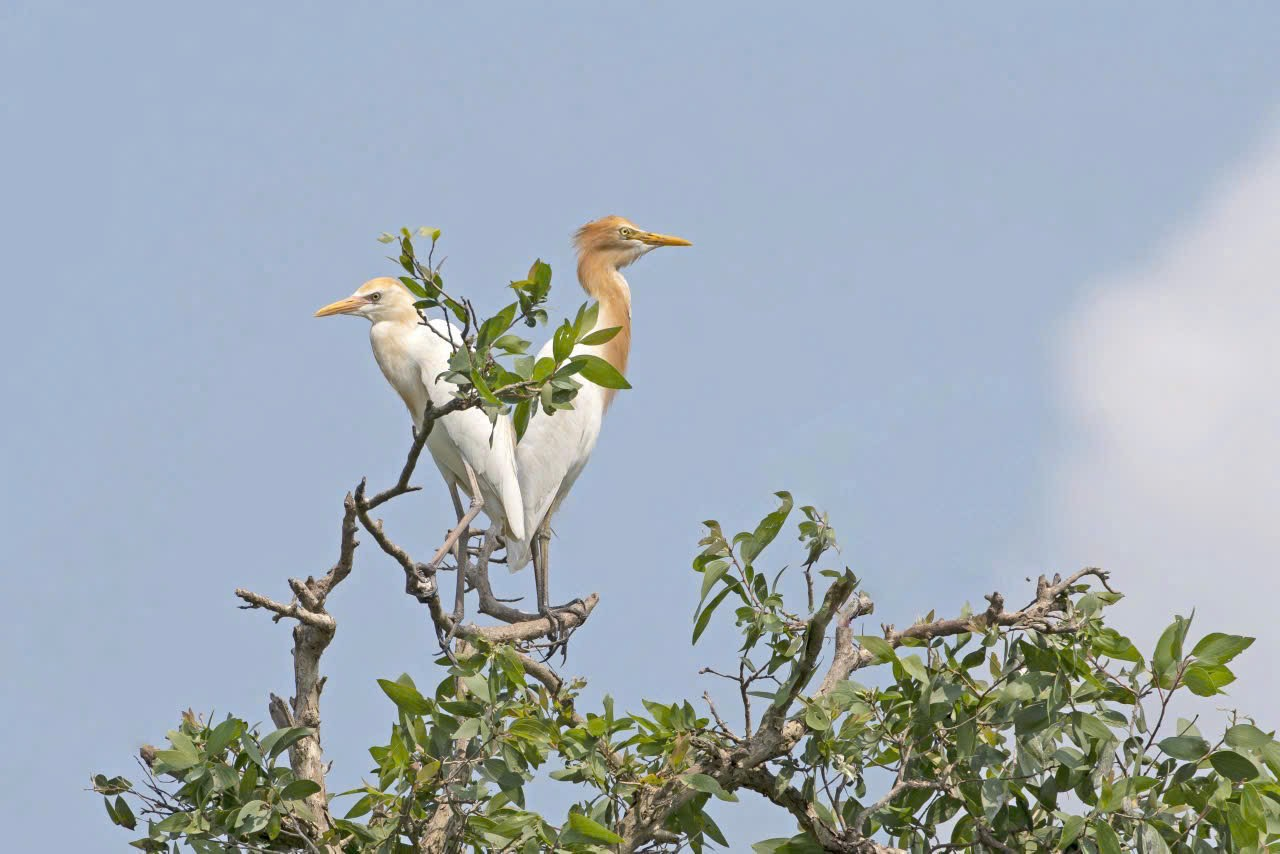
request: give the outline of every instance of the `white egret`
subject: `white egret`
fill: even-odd
[[[413,295],[396,279],[381,276],[364,283],[351,296],[320,308],[314,315],[318,317],[343,314],[364,317],[371,322],[370,339],[375,358],[386,380],[402,398],[411,415],[416,432],[421,430],[428,401],[440,407],[452,399],[456,385],[438,378],[447,369],[453,349],[448,341],[462,341],[461,331],[442,319],[432,319],[428,329],[415,307]],[[492,426],[484,413],[475,408],[448,414],[436,421],[425,444],[448,486],[460,524],[473,518],[477,502],[510,543],[525,540],[524,511],[516,470],[514,432],[509,419],[503,416]],[[459,546],[458,582],[454,621],[461,619],[463,582],[462,550]],[[458,494],[459,488],[473,499],[473,511],[464,514]],[[472,474],[480,495],[473,494]]]
[[[596,444],[604,415],[616,392],[585,381],[573,401],[573,409],[535,415],[515,450],[523,503],[525,536],[507,539],[508,564],[513,571],[533,560],[539,612],[549,618],[554,631],[560,619],[556,614],[573,604],[551,608],[548,601],[550,521],[579,476]],[[600,304],[596,329],[620,328],[610,341],[597,345],[578,345],[574,352],[597,355],[625,375],[631,342],[631,294],[621,270],[658,246],[688,246],[692,244],[683,238],[643,231],[622,217],[608,216],[581,227],[575,235],[579,281],[584,290]],[[552,355],[552,342],[545,344],[538,357]]]

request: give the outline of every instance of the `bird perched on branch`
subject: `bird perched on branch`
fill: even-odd
[[[550,607],[548,589],[550,522],[584,467],[596,444],[603,418],[616,392],[585,381],[573,401],[573,409],[556,411],[554,415],[534,417],[517,446],[516,457],[523,502],[525,536],[507,539],[508,563],[513,572],[533,560],[539,612],[550,619],[554,627],[561,621],[557,613],[577,604]],[[584,225],[575,235],[579,281],[585,292],[600,303],[596,329],[619,328],[615,337],[600,345],[578,345],[573,352],[599,356],[625,375],[631,342],[631,293],[621,270],[659,246],[690,246],[688,239],[644,231],[622,217],[609,216]],[[552,341],[539,352],[539,358],[552,355]]]
[[[455,344],[462,346],[462,331],[440,318],[424,323],[414,304],[415,298],[398,280],[382,276],[364,283],[351,296],[320,308],[314,315],[320,317],[343,314],[363,317],[371,321],[370,338],[375,358],[385,378],[402,398],[413,419],[415,431],[422,431],[428,402],[440,407],[452,399],[456,385],[438,378],[447,370]],[[508,418],[500,418],[493,425],[481,410],[470,409],[447,414],[437,421],[426,439],[426,446],[449,487],[460,523],[464,517],[459,490],[476,499],[470,482],[473,474],[485,512],[511,542],[526,539],[523,503],[516,472],[514,431]]]

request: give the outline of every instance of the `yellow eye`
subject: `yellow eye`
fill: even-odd
[[[619,229],[619,232],[622,237],[628,239],[634,234],[634,230],[632,228],[624,226]]]
[[[373,302],[378,302],[381,297],[381,292],[375,292],[370,295],[369,299]]]

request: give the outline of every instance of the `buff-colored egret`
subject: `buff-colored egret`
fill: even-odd
[[[556,613],[574,605],[550,607],[548,596],[550,521],[582,471],[596,443],[604,415],[616,392],[584,380],[571,409],[535,415],[517,446],[516,455],[523,501],[525,537],[507,540],[509,569],[517,570],[533,559],[538,611],[552,621],[553,632],[561,622]],[[579,345],[574,352],[590,353],[606,360],[625,375],[631,342],[631,293],[621,270],[658,246],[691,246],[684,238],[643,231],[624,218],[610,215],[581,227],[575,235],[579,282],[588,295],[600,303],[596,329],[620,328],[610,341],[597,345]],[[552,355],[551,341],[539,352],[539,357]]]
[[[413,295],[398,280],[382,276],[362,284],[351,296],[325,306],[314,314],[318,317],[343,314],[363,317],[371,321],[370,336],[373,354],[385,378],[403,400],[412,417],[416,432],[422,430],[428,400],[437,407],[451,401],[456,385],[438,378],[447,369],[454,346],[449,342],[462,342],[461,330],[441,319],[431,319],[427,328],[415,307]],[[467,524],[475,514],[477,502],[510,543],[526,540],[522,498],[517,476],[514,432],[509,419],[501,416],[494,425],[478,408],[448,414],[434,423],[425,445],[448,485],[465,542]],[[464,576],[462,556],[465,548],[458,546],[458,591],[455,602],[455,622],[461,619]],[[460,489],[473,499],[472,511],[464,513],[458,493]],[[481,495],[473,494],[472,475]]]

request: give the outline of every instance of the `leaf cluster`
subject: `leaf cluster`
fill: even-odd
[[[525,278],[509,282],[515,298],[490,317],[481,318],[469,299],[449,295],[434,255],[441,233],[439,229],[419,228],[416,236],[431,239],[426,258],[419,257],[411,230],[403,227],[397,235],[384,233],[379,240],[397,245],[401,253],[395,260],[406,273],[398,279],[417,298],[415,303],[424,324],[446,339],[453,350],[448,369],[440,376],[457,387],[457,394],[483,410],[494,423],[501,416],[512,416],[518,439],[522,437],[532,417],[540,410],[548,415],[574,408],[574,400],[585,381],[609,389],[629,389],[626,379],[607,360],[581,349],[606,343],[618,334],[620,327],[597,329],[599,303],[583,303],[572,321],[565,319],[553,332],[550,355],[537,357],[526,354],[532,342],[515,333],[521,327],[531,328],[548,321],[545,307],[551,288],[552,268],[540,259],[533,262]],[[431,314],[438,313],[443,324],[430,326]]]

